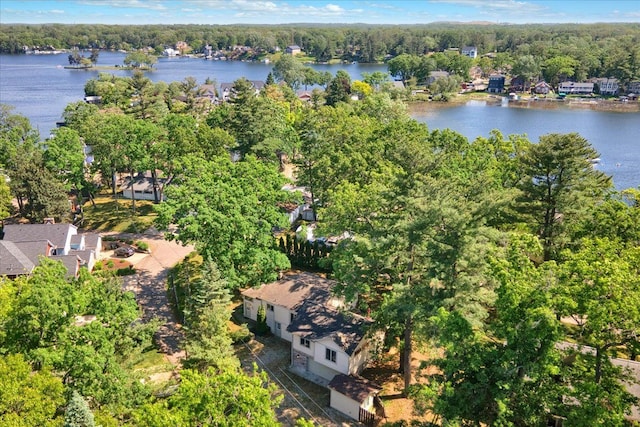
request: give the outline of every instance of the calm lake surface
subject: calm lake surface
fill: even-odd
[[[449,128],[462,134],[471,140],[479,136],[488,136],[491,129],[499,129],[504,135],[515,134],[526,134],[532,142],[544,134],[578,132],[592,144],[600,154],[601,161],[596,167],[613,177],[616,188],[621,189],[640,186],[640,113],[613,113],[565,108],[546,110],[516,108],[473,101],[465,105],[414,113],[414,118],[427,124],[430,130]],[[43,137],[48,136],[67,104],[81,100],[84,95],[84,86],[87,80],[97,77],[99,70],[70,70],[62,68],[68,63],[66,54],[54,55],[0,55],[0,103],[14,105],[16,112],[27,116]],[[245,77],[251,80],[265,80],[273,64],[230,61],[210,61],[192,58],[160,58],[153,71],[145,74],[153,81],[180,81],[189,75],[202,84],[208,78],[214,79],[219,83],[232,82],[238,78]],[[362,72],[387,71],[386,65],[356,64],[337,65],[312,65],[316,69],[333,73],[340,69],[347,71],[355,79],[361,79]],[[110,66],[123,63],[125,53],[101,52],[97,65]],[[120,76],[130,76],[133,72],[124,70],[110,70],[106,72]]]

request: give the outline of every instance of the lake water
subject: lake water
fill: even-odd
[[[98,77],[100,70],[73,70],[64,68],[68,63],[67,54],[49,55],[12,55],[0,54],[0,103],[13,105],[17,112],[29,118],[33,127],[38,129],[42,137],[46,137],[55,126],[67,104],[84,98],[84,86],[87,80]],[[215,61],[195,58],[161,57],[153,70],[145,73],[151,80],[168,82],[181,81],[190,76],[195,78],[199,84],[203,84],[207,78],[214,79],[219,83],[230,83],[241,77],[245,77],[250,80],[265,80],[274,65],[257,62]],[[333,73],[341,69],[347,71],[353,79],[361,79],[362,72],[387,71],[386,65],[370,64],[314,65],[311,66],[320,71],[329,71]],[[98,65],[107,66],[122,65],[126,55],[118,52],[101,52],[98,61]],[[120,76],[130,76],[134,73],[129,70],[107,70],[103,72]]]
[[[450,128],[471,139],[481,136],[487,136],[492,129],[499,129],[504,135],[515,134],[526,134],[531,141],[537,141],[540,136],[549,133],[561,133],[578,132],[590,142],[600,154],[601,161],[596,167],[613,177],[614,183],[618,189],[640,186],[640,113],[615,113],[566,108],[546,110],[518,108],[474,102],[465,105],[431,110],[414,114],[415,119],[426,123],[430,129]],[[68,103],[82,100],[86,81],[99,75],[97,70],[70,70],[62,68],[67,64],[67,54],[55,55],[0,55],[0,103],[13,105],[18,113],[25,115],[42,136],[48,135]],[[231,82],[243,76],[251,80],[264,80],[271,69],[272,64],[229,61],[208,61],[203,59],[181,58],[160,58],[153,71],[146,74],[154,81],[180,81],[191,75],[201,84],[208,78],[215,79],[218,83]],[[361,79],[362,72],[386,71],[386,66],[367,64],[344,64],[340,65],[313,65],[316,69],[334,73],[341,68],[346,71],[355,79]],[[125,54],[101,51],[98,65],[109,65],[122,64]],[[124,70],[107,71],[118,76],[129,76],[133,72]]]
[[[640,186],[640,113],[626,113],[604,112],[566,107],[553,109],[514,108],[504,104],[495,104],[476,101],[470,101],[465,105],[414,113],[412,117],[421,122],[425,122],[430,129],[439,129],[450,128],[472,140],[479,136],[488,137],[491,130],[498,129],[505,135],[514,134],[526,134],[529,140],[537,142],[540,136],[551,133],[563,133],[576,132],[588,140],[599,153],[601,161],[595,167],[613,177],[616,188],[621,189]]]

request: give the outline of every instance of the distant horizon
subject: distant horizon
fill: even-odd
[[[539,24],[603,24],[610,23],[629,24],[640,22],[640,1],[630,0],[557,1],[549,0],[393,0],[389,1],[357,0],[175,0],[3,0],[0,4],[0,24],[51,24],[162,25],[323,25],[389,25],[393,26],[437,24],[516,25]]]

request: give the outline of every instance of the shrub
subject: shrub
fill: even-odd
[[[115,264],[114,264],[113,260],[108,260],[106,264],[108,268],[113,268]]]
[[[234,344],[236,344],[249,341],[253,338],[253,334],[249,330],[246,324],[242,324],[239,329],[234,331],[229,334]]]
[[[135,268],[134,270],[133,266],[127,266],[129,267],[119,269],[116,271],[116,275],[119,276],[123,276],[132,275],[136,273]]]
[[[146,242],[140,241],[136,241],[135,244],[135,246],[139,249],[143,251],[148,251],[149,247],[149,246]]]
[[[256,334],[261,336],[266,335],[270,332],[269,326],[266,323],[266,311],[264,305],[261,304],[258,309],[257,313],[256,330]]]

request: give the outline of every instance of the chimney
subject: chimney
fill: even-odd
[[[55,219],[52,217],[48,217],[43,219],[43,224],[55,224]]]

